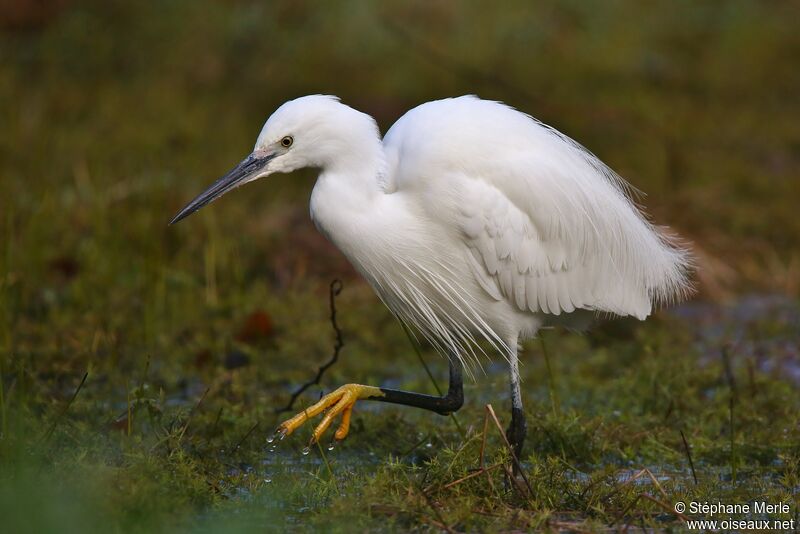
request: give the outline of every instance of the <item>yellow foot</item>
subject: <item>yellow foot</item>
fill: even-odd
[[[285,436],[292,433],[310,418],[328,410],[320,423],[314,430],[310,443],[316,443],[338,415],[341,414],[341,422],[333,437],[338,440],[344,439],[348,434],[353,407],[358,400],[381,397],[386,395],[377,387],[355,384],[347,384],[340,387],[331,393],[322,397],[320,401],[280,424],[277,432]]]

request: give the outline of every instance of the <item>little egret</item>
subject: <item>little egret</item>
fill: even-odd
[[[337,97],[312,95],[285,102],[267,120],[250,155],[180,211],[170,223],[176,223],[236,187],[271,174],[311,167],[321,170],[310,198],[310,214],[318,230],[343,252],[393,313],[449,358],[449,390],[441,397],[356,384],[343,385],[278,428],[286,436],[311,418],[326,412],[310,439],[316,443],[336,418],[341,417],[334,439],[346,438],[355,402],[368,399],[417,407],[448,415],[463,405],[462,369],[475,369],[484,352],[476,342],[483,339],[509,363],[512,412],[508,436],[518,455],[526,434],[518,365],[518,344],[549,324],[578,328],[597,314],[646,318],[655,306],[684,297],[689,290],[689,253],[650,224],[629,198],[629,185],[585,148],[560,132],[506,105],[468,95],[421,104],[401,117],[381,139],[375,119],[341,103]]]

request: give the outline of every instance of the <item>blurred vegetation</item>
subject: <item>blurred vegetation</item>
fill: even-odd
[[[410,107],[427,100],[466,93],[502,100],[551,124],[590,148],[640,190],[654,219],[689,239],[697,255],[700,299],[729,303],[749,292],[785,294],[790,301],[800,293],[800,134],[799,5],[795,2],[587,2],[583,1],[437,2],[167,0],[162,2],[0,1],[0,379],[0,531],[243,531],[313,526],[327,530],[602,528],[609,525],[676,526],[675,517],[655,501],[761,499],[796,503],[800,493],[799,402],[797,393],[796,312],[719,326],[713,343],[700,344],[694,318],[663,314],[644,324],[611,323],[589,336],[546,332],[549,372],[539,343],[531,344],[523,372],[530,423],[526,470],[532,491],[509,485],[500,468],[445,489],[477,466],[486,401],[505,418],[505,376],[499,366],[467,389],[467,406],[458,416],[463,435],[450,419],[400,408],[359,405],[350,439],[335,450],[300,454],[306,435],[284,441],[274,453],[264,441],[280,419],[275,411],[327,356],[333,347],[326,302],[330,280],[341,277],[346,288],[337,302],[346,344],[341,360],[323,379],[324,390],[350,381],[434,390],[401,329],[338,252],[316,233],[306,214],[313,173],[274,176],[224,200],[173,229],[165,224],[180,207],[249,151],[266,116],[284,100],[309,93],[329,93],[376,117],[384,130]],[[487,466],[505,458],[497,433],[488,433]],[[423,353],[438,376],[445,376],[443,363],[427,350]],[[698,481],[691,475],[681,430],[693,452]],[[654,473],[661,490],[646,476],[630,480],[645,467]],[[309,403],[321,390],[315,387],[302,400]]]

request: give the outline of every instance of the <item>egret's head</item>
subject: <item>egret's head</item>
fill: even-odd
[[[253,152],[180,211],[169,224],[173,224],[188,216],[236,187],[276,172],[288,172],[307,167],[330,169],[337,167],[357,164],[367,148],[371,149],[381,143],[376,123],[372,118],[343,104],[335,96],[311,95],[286,102],[269,117],[257,139]]]

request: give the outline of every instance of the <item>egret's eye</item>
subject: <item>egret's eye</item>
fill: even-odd
[[[280,144],[284,147],[286,148],[290,147],[293,143],[293,138],[290,136],[286,136],[281,139]]]

